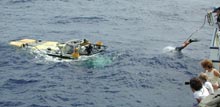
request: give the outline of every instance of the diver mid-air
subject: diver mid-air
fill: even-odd
[[[179,52],[186,47],[191,43],[194,42],[198,42],[198,40],[196,39],[190,39],[186,41],[182,44],[182,46],[174,48],[176,49],[174,50]]]

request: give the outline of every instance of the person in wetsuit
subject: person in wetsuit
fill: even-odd
[[[86,47],[87,54],[90,55],[92,52],[93,47],[92,46],[90,43],[88,47]]]
[[[195,39],[195,40],[190,39],[186,41],[181,45],[183,46],[177,47],[175,49],[176,51],[180,51],[186,47],[191,43],[193,42],[197,42],[198,40]]]

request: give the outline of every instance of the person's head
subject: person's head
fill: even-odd
[[[202,82],[206,82],[208,80],[208,76],[204,73],[200,73],[199,78]]]
[[[220,7],[215,7],[213,11],[213,13],[219,13],[220,11]]]
[[[201,65],[205,70],[209,70],[213,68],[213,64],[211,60],[205,59],[202,61],[201,60]]]
[[[75,47],[74,52],[78,52],[78,50],[80,49],[76,48]]]
[[[84,41],[83,39],[84,43],[88,43],[88,40],[84,39]]]
[[[199,78],[195,77],[191,79],[190,80],[190,86],[193,90],[198,91],[201,89],[203,85],[202,84],[201,80]]]

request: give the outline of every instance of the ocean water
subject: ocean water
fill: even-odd
[[[180,53],[172,51],[175,46],[180,46],[192,32],[196,30],[203,24],[205,13],[214,6],[218,6],[219,1],[215,0],[0,0],[0,75],[0,107],[191,107],[196,101],[192,98],[192,93],[189,86],[184,85],[183,83],[203,71],[199,63],[203,59],[209,57],[209,46],[211,39],[213,28],[206,24],[202,30],[195,34],[192,38],[196,38],[201,41],[190,45]],[[105,52],[89,57],[85,57],[76,61],[55,59],[24,50],[13,47],[8,44],[11,40],[21,39],[28,38],[64,42],[70,39],[87,39],[93,42],[101,41],[108,47]]]

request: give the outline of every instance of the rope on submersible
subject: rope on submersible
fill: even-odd
[[[209,14],[205,15],[204,21],[202,25],[196,30],[192,33],[190,35],[185,41],[187,41],[195,34],[204,27],[204,26],[206,22],[206,18],[210,19],[211,18],[207,15]],[[211,26],[210,22],[209,23]]]

